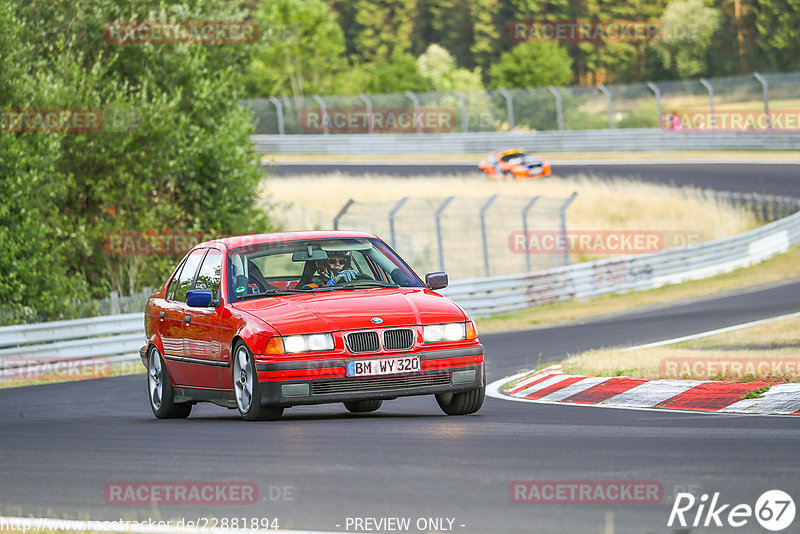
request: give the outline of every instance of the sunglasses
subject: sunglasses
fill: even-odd
[[[328,258],[328,260],[327,260],[330,265],[337,264],[345,265],[347,262],[347,260],[343,258]]]

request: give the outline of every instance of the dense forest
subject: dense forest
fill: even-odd
[[[258,22],[264,33],[244,78],[248,96],[417,91],[576,84],[623,83],[767,72],[800,70],[800,3],[785,0],[277,0],[248,0],[241,5]],[[654,21],[664,30],[658,38],[648,42],[588,42],[566,43],[517,42],[508,31],[511,23],[522,20],[553,21]]]

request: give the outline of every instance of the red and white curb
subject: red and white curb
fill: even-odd
[[[559,403],[635,409],[662,409],[747,414],[765,414],[800,415],[800,384],[792,383],[757,382],[737,383],[714,381],[646,379],[627,377],[591,377],[565,374],[558,363],[536,372],[524,372],[493,382],[487,386],[487,395],[495,398],[525,402],[544,403]],[[764,386],[771,387],[761,398],[741,400],[744,394]]]

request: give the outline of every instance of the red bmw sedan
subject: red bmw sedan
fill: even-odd
[[[200,243],[188,252],[161,288],[149,298],[145,311],[146,346],[139,351],[147,372],[149,403],[156,418],[187,418],[196,402],[209,402],[238,411],[245,420],[273,420],[281,417],[285,408],[298,405],[342,402],[349,412],[370,412],[379,409],[383,401],[405,396],[432,394],[447,415],[467,415],[478,411],[483,404],[485,387],[484,352],[474,324],[460,306],[434,291],[447,286],[446,273],[428,273],[424,283],[390,247],[374,235],[354,232],[329,231],[279,233],[234,237]]]

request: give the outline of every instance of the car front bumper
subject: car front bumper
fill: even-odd
[[[262,405],[288,406],[374,399],[391,399],[403,396],[423,395],[465,391],[486,386],[483,363],[484,347],[431,351],[403,355],[420,355],[422,367],[421,372],[365,377],[345,377],[344,372],[348,359],[269,362],[256,362]],[[391,355],[381,354],[375,357],[386,357]]]

